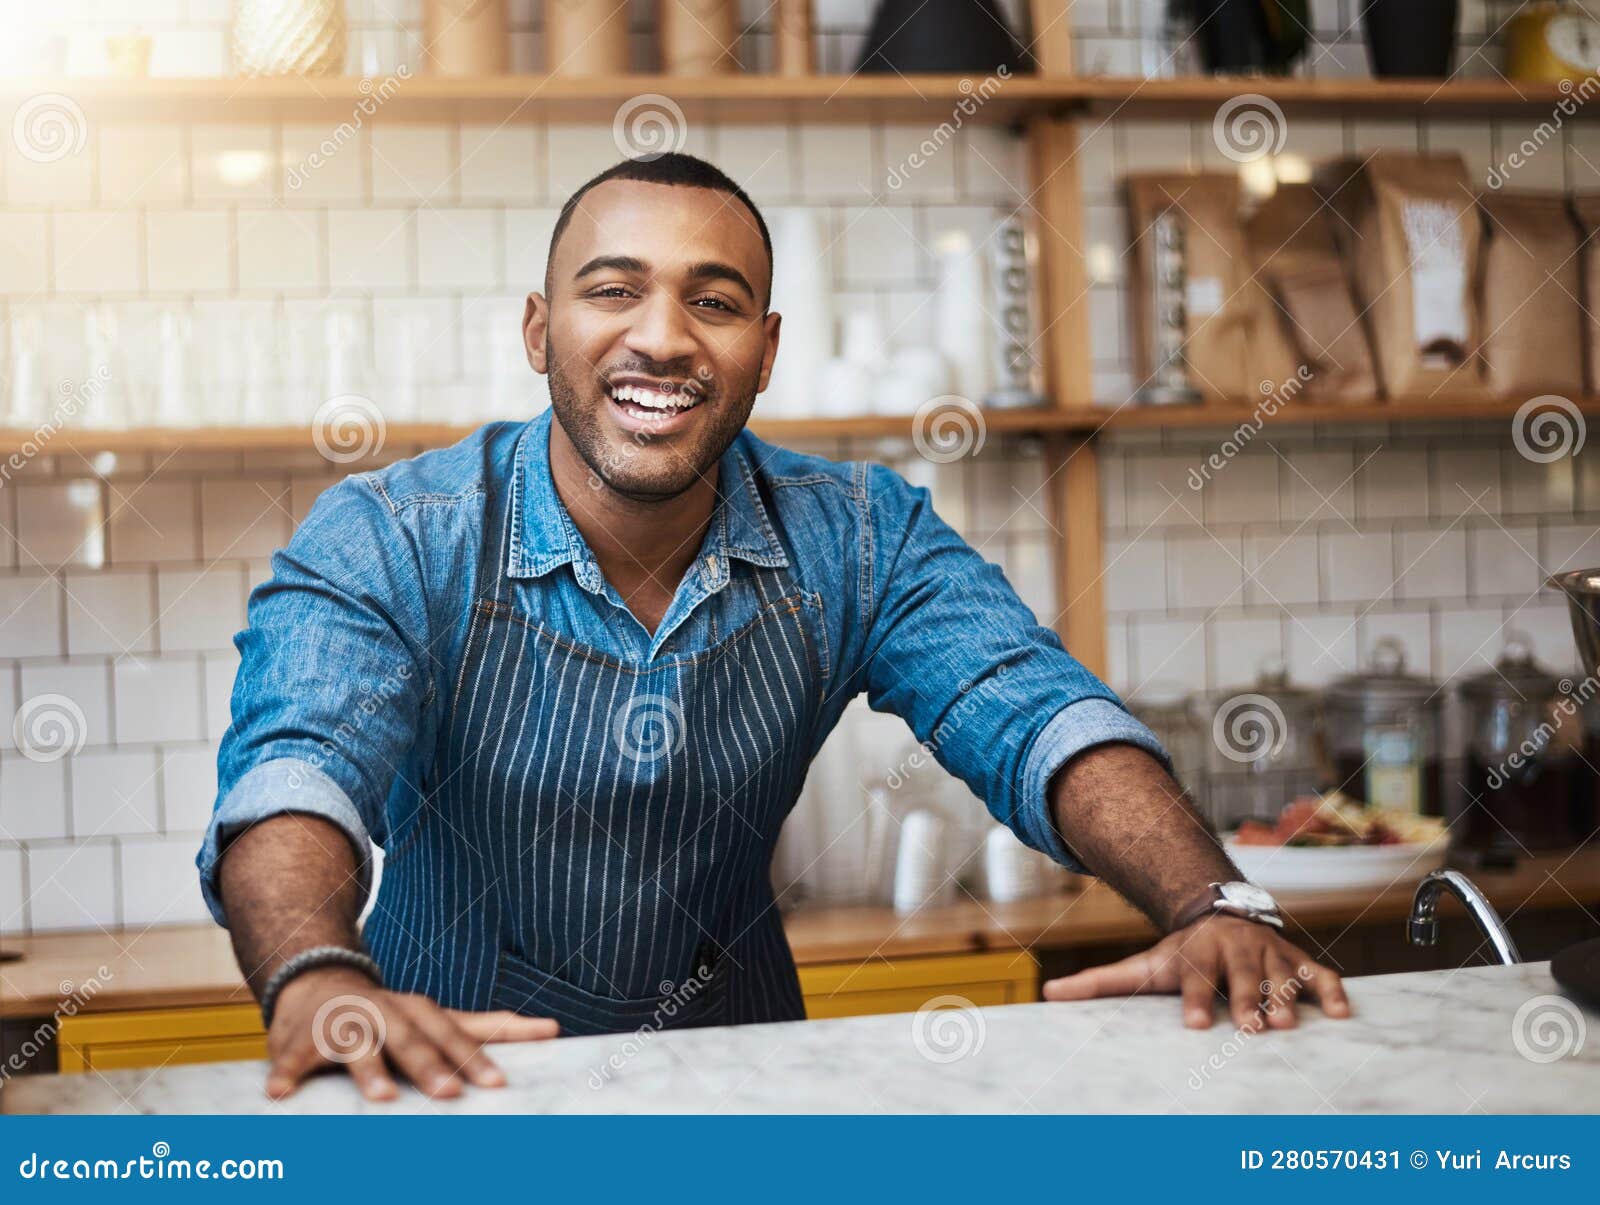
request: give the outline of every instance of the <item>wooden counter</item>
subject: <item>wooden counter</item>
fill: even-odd
[[[237,971],[226,931],[211,925],[154,928],[142,931],[60,933],[6,939],[4,947],[25,953],[22,961],[0,964],[0,1018],[48,1016],[77,992],[76,1013],[250,1003],[250,998]],[[1155,932],[1138,912],[1097,882],[1083,890],[1011,904],[973,900],[904,917],[879,907],[801,909],[785,919],[797,960],[802,966],[1021,949],[1037,952],[1153,939]],[[1510,872],[1474,871],[1472,877],[1507,918],[1522,909],[1591,907],[1600,903],[1600,847],[1578,853],[1531,859]],[[1373,896],[1344,893],[1279,893],[1293,927],[1357,925],[1398,921],[1408,913],[1413,889],[1408,885]],[[1455,916],[1454,903],[1445,903],[1443,912]]]

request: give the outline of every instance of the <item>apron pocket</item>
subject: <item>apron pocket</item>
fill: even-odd
[[[714,967],[708,975],[687,975],[681,983],[663,982],[660,995],[635,1000],[599,995],[543,970],[513,951],[500,951],[489,1007],[510,1010],[523,1015],[555,1018],[564,1036],[571,1036],[707,1026],[725,1023],[726,1010],[723,977]]]

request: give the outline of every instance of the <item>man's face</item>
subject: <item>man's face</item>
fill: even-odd
[[[735,197],[707,189],[611,179],[586,194],[556,246],[548,275],[550,297],[529,296],[524,331],[531,365],[548,376],[553,409],[561,427],[595,475],[616,492],[635,499],[670,498],[682,492],[709,470],[743,428],[759,391],[765,387],[777,346],[778,315],[764,313],[770,282],[766,251],[753,217]]]

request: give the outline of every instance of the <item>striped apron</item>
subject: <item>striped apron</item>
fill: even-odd
[[[797,975],[770,887],[770,861],[780,828],[803,783],[823,691],[820,599],[797,588],[787,569],[741,564],[729,589],[753,582],[752,604],[738,628],[691,652],[634,662],[581,643],[527,612],[516,582],[505,575],[506,492],[487,497],[484,550],[502,549],[497,561],[482,556],[468,634],[420,807],[390,835],[378,899],[363,934],[391,989],[424,993],[446,1007],[504,1010],[555,1018],[567,1035],[803,1018]]]

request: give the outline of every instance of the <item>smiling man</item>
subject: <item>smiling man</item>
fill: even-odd
[[[1294,998],[1312,994],[1331,1015],[1349,1013],[1338,977],[1284,940],[1271,899],[1244,884],[1166,769],[1159,744],[1023,605],[1003,578],[931,511],[927,495],[879,465],[835,463],[770,447],[743,429],[780,349],[780,316],[769,310],[772,256],[766,226],[748,196],[711,165],[670,154],[605,171],[570,198],[554,230],[544,291],[528,297],[523,326],[530,365],[549,376],[552,412],[524,424],[491,424],[455,446],[349,479],[324,493],[252,597],[212,825],[199,858],[202,888],[269,1020],[270,1093],[283,1095],[316,1067],[339,1060],[374,1100],[393,1095],[397,1074],[440,1096],[504,1081],[481,1044],[580,1033],[801,1018],[804,1006],[769,879],[772,851],[814,755],[856,693],[898,716],[1029,846],[1109,880],[1169,935],[1141,956],[1046,984],[1048,999],[1181,990],[1187,1024],[1207,1026],[1221,991],[1240,1026],[1294,1025]],[[351,1057],[330,1046],[330,1029],[354,1007],[384,1040]],[[386,851],[380,893],[363,927],[371,842]]]

